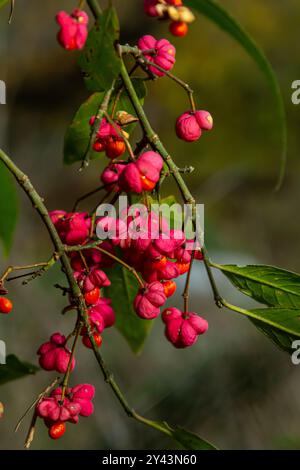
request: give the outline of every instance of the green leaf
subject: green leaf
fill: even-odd
[[[64,163],[68,165],[83,160],[86,151],[88,147],[91,133],[91,127],[89,123],[91,116],[96,115],[104,97],[104,92],[98,92],[91,95],[79,108],[66,132],[64,143]],[[128,96],[123,92],[116,107],[116,111],[121,110],[134,115],[135,113]],[[146,93],[146,88],[143,80],[137,78],[132,81],[142,104]],[[115,91],[112,96],[110,105],[108,111],[111,112],[117,92]],[[93,159],[101,157],[102,153],[92,152],[91,157]],[[130,125],[125,128],[128,132],[132,131],[134,125]],[[116,91],[119,88],[116,85]]]
[[[18,359],[15,355],[8,355],[6,359],[6,365],[0,365],[0,385],[23,377],[28,375],[35,374],[39,369],[39,368],[27,362],[23,362]]]
[[[105,93],[94,93],[79,108],[74,117],[72,122],[68,128],[65,136],[64,145],[64,164],[71,164],[78,161],[82,161],[89,145],[89,141],[91,132],[91,127],[89,123],[90,118],[97,113],[103,99]],[[92,158],[100,157],[98,152],[92,152]]]
[[[247,311],[249,316],[255,320],[259,321],[278,330],[288,334],[293,335],[298,338],[300,337],[300,309],[268,308],[263,309],[255,309]]]
[[[246,311],[245,309],[243,312],[259,330],[267,336],[281,349],[289,353],[293,351],[292,345],[293,341],[300,338],[300,309],[268,308],[264,309],[257,309]]]
[[[269,306],[285,308],[300,308],[300,275],[289,271],[270,266],[258,265],[239,266],[235,265],[220,265],[212,263],[212,266],[222,271],[223,273],[232,283],[236,287],[244,294],[251,297],[257,301]]]
[[[2,162],[0,164],[0,212],[1,216],[0,223],[0,239],[2,240],[5,254],[7,255],[11,247],[12,242],[13,238],[14,229],[15,229],[18,211],[17,194],[15,185],[12,176]]]
[[[179,443],[187,450],[217,450],[217,448],[209,442],[203,439],[196,434],[186,430],[180,427],[175,427],[173,430],[173,438]]]
[[[120,265],[115,265],[108,274],[111,284],[112,285],[104,290],[112,300],[112,305],[116,313],[116,327],[128,342],[132,350],[136,354],[140,352],[147,337],[153,325],[153,321],[145,320],[139,318],[133,308],[133,302],[139,288],[136,278],[126,269]]]
[[[7,2],[8,4],[10,0],[0,0],[0,8],[1,8],[7,4]]]
[[[170,426],[167,422],[163,422],[146,420],[145,423],[158,430],[168,435],[178,443],[186,450],[217,450],[217,448],[213,445],[196,434],[184,429],[184,428],[177,426]]]
[[[118,17],[114,8],[110,7],[104,11],[101,17],[90,32],[84,49],[80,55],[78,60],[78,64],[85,76],[84,80],[89,91],[100,91],[107,90],[118,76],[121,68],[121,61],[116,52],[115,47],[115,43],[119,38],[119,28]]]
[[[187,0],[185,4],[195,9],[200,13],[208,18],[234,38],[246,51],[255,62],[265,76],[274,98],[276,107],[276,113],[278,121],[278,127],[281,138],[282,151],[279,177],[277,187],[279,189],[283,180],[285,172],[287,155],[287,137],[286,116],[283,98],[277,78],[270,63],[262,50],[240,24],[221,6],[214,0]]]
[[[267,337],[280,349],[290,354],[295,350],[292,346],[293,341],[297,339],[298,337],[294,335],[289,334],[285,332],[283,332],[276,328],[272,328],[272,327],[258,320],[254,320],[253,318],[249,318],[250,320],[257,329]]]

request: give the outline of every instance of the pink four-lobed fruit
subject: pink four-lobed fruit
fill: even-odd
[[[167,338],[176,348],[181,349],[192,346],[197,340],[199,336],[205,333],[208,329],[208,325],[207,321],[195,313],[193,312],[187,312],[185,313],[176,308],[167,308],[162,314],[162,319],[166,326],[165,330],[165,334]]]
[[[153,67],[151,64],[148,69],[155,75],[159,77],[163,77],[166,73],[163,71],[170,71],[173,67],[175,63],[176,50],[174,46],[166,39],[162,39],[158,40],[151,35],[144,35],[139,39],[138,44],[139,49],[143,52],[144,57],[148,60],[153,63]],[[160,70],[154,66],[157,65],[163,69],[163,70]],[[152,50],[155,52],[147,52]]]
[[[166,296],[164,292],[164,286],[159,282],[152,282],[140,290],[136,297],[134,301],[134,307],[136,312],[139,317],[148,320],[156,318],[160,313],[160,308],[166,301]]]
[[[136,161],[128,164],[122,172],[119,178],[118,183],[119,187],[126,192],[133,192],[139,194],[144,190],[147,191],[152,191],[160,179],[160,174],[163,167],[163,161],[161,157],[157,152],[147,151],[140,155]]]
[[[72,388],[66,388],[64,398],[62,396],[62,388],[59,387],[52,391],[49,397],[45,397],[40,400],[36,407],[37,415],[44,420],[46,425],[51,429],[54,424],[69,422],[74,424],[78,424],[79,416],[86,417],[90,416],[94,411],[92,400],[95,394],[95,390],[93,386],[89,384],[80,384]]]
[[[207,131],[212,130],[213,126],[213,119],[209,112],[201,110],[199,111],[187,111],[178,118],[176,122],[176,132],[178,137],[183,140],[187,142],[193,142],[197,140],[201,137],[203,129]]]
[[[75,9],[70,16],[66,11],[59,11],[56,16],[56,20],[60,27],[61,28],[58,34],[58,40],[64,49],[69,50],[81,50],[85,45],[88,35],[88,25],[89,19],[87,14],[83,10]]]
[[[44,369],[48,371],[56,371],[60,373],[66,373],[71,355],[70,350],[66,346],[66,337],[58,332],[53,334],[48,342],[42,344],[38,350],[39,360],[40,366]],[[75,366],[75,360],[73,357],[71,365],[71,370],[73,370]]]

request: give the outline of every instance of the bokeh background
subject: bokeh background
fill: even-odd
[[[284,188],[278,193],[274,192],[280,152],[272,97],[261,73],[240,47],[203,17],[199,17],[184,40],[172,39],[178,50],[175,72],[195,89],[198,105],[211,112],[215,120],[215,132],[206,135],[196,144],[188,145],[178,141],[174,133],[174,119],[188,107],[185,94],[166,78],[150,85],[146,108],[155,127],[180,166],[189,163],[197,168],[187,179],[198,200],[206,206],[206,242],[213,258],[216,262],[272,264],[300,272],[299,241],[299,130],[300,108],[291,104],[291,83],[300,77],[297,49],[300,15],[299,0],[242,0],[220,0],[248,30],[263,48],[275,69],[282,87],[287,111],[289,139],[289,161]],[[192,308],[210,320],[210,331],[191,350],[177,351],[164,339],[162,322],[158,320],[141,355],[136,358],[117,331],[107,331],[102,352],[129,400],[138,411],[154,419],[164,419],[184,426],[210,440],[222,449],[300,449],[300,368],[292,365],[289,356],[279,351],[244,318],[228,311],[218,311],[214,305],[205,274],[198,264],[192,276]],[[0,144],[30,176],[50,208],[71,209],[74,198],[97,186],[103,162],[97,160],[82,174],[76,166],[65,168],[61,162],[64,132],[76,109],[88,95],[76,63],[76,55],[62,50],[55,40],[57,26],[53,19],[58,9],[72,10],[75,0],[58,1],[18,0],[12,25],[7,27],[8,8],[2,10],[0,17],[0,79],[5,80],[8,88],[7,106],[0,106]],[[90,382],[97,386],[95,414],[87,420],[82,419],[79,426],[69,426],[66,436],[59,442],[50,441],[41,422],[32,449],[152,449],[175,448],[174,444],[162,435],[128,420],[103,381],[92,354],[82,347],[73,383]],[[52,286],[61,275],[56,267],[44,277],[24,288],[18,280],[11,288],[10,296],[16,305],[12,316],[1,319],[1,339],[6,340],[8,351],[36,364],[36,349],[56,329],[67,333],[72,328],[73,317],[59,315],[65,301]],[[0,449],[21,449],[29,423],[27,419],[17,435],[12,428],[30,402],[51,380],[52,374],[41,373],[3,386],[0,391],[0,400],[5,404],[5,414],[0,423]],[[24,195],[20,193],[19,219],[10,260],[1,258],[1,269],[8,263],[23,264],[48,258],[51,248],[48,236]],[[134,44],[139,36],[146,32],[171,39],[166,24],[148,18],[142,14],[142,0],[116,0],[124,41]],[[246,307],[250,304],[248,299],[237,294],[225,279],[217,274],[223,296]],[[172,303],[181,302],[180,295]]]

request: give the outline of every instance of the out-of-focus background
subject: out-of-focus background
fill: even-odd
[[[291,103],[291,83],[300,77],[297,49],[300,15],[299,0],[242,0],[220,0],[249,31],[265,51],[277,73],[282,87],[288,116],[289,156],[287,176],[282,192],[274,193],[280,150],[271,95],[259,70],[240,47],[203,17],[199,17],[184,40],[171,38],[166,24],[146,17],[142,12],[142,0],[116,0],[124,41],[134,44],[141,34],[148,33],[173,40],[178,52],[175,72],[195,89],[198,107],[211,111],[215,121],[215,129],[194,144],[188,145],[178,140],[174,133],[174,119],[188,107],[185,94],[165,77],[150,86],[146,108],[155,127],[180,166],[188,162],[197,169],[187,180],[199,200],[206,207],[206,242],[213,258],[216,262],[273,264],[300,272],[299,241],[299,132],[300,108]],[[154,419],[164,419],[197,432],[223,449],[300,449],[300,367],[293,366],[289,356],[279,351],[245,319],[227,311],[218,311],[214,305],[205,274],[199,264],[192,276],[192,308],[209,320],[210,330],[194,347],[184,351],[176,351],[164,338],[162,321],[158,320],[141,355],[136,358],[117,331],[106,331],[102,352],[135,409]],[[53,18],[59,9],[71,11],[76,2],[72,0],[57,1],[17,0],[13,24],[7,27],[8,8],[2,10],[0,17],[0,79],[7,82],[7,106],[0,106],[0,144],[31,177],[50,209],[71,209],[73,200],[98,184],[103,161],[96,161],[83,173],[78,172],[78,166],[63,168],[62,153],[64,132],[78,106],[88,96],[74,54],[63,51],[56,42],[57,26]],[[103,381],[92,354],[82,347],[73,379],[74,383],[90,382],[96,385],[95,414],[77,426],[70,425],[64,438],[58,442],[49,440],[45,428],[40,422],[32,449],[151,449],[174,448],[174,444],[155,431],[140,426],[127,418]],[[59,313],[66,302],[52,286],[61,275],[57,267],[42,278],[23,288],[18,281],[11,285],[10,296],[16,305],[13,314],[0,320],[1,339],[6,340],[8,351],[36,364],[36,349],[56,329],[68,334],[73,324],[73,315],[62,317]],[[5,404],[5,416],[0,420],[1,449],[20,449],[29,423],[27,418],[17,435],[13,433],[14,424],[32,400],[51,380],[52,374],[40,372],[36,375],[0,387],[0,400]],[[25,197],[20,193],[19,221],[10,259],[1,259],[1,269],[9,263],[24,264],[49,258],[51,247],[47,235]],[[250,300],[237,294],[221,276],[217,276],[224,296],[247,307]],[[181,301],[179,294],[173,304]]]

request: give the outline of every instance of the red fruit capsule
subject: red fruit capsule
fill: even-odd
[[[155,188],[156,184],[157,183],[150,180],[143,175],[142,175],[140,176],[143,190],[147,191],[151,191]]]
[[[82,339],[82,343],[89,349],[92,349],[93,347],[88,335],[84,335]],[[101,346],[103,340],[102,339],[101,335],[97,333],[94,333],[93,336],[95,342],[98,348]]]
[[[103,152],[105,150],[105,146],[102,142],[96,141],[93,145],[93,150],[97,152]]]
[[[190,263],[182,263],[176,262],[176,265],[179,270],[179,271],[181,275],[184,274],[189,271]]]
[[[165,281],[162,283],[164,288],[164,292],[167,298],[171,297],[175,292],[177,288],[177,286],[175,282],[171,280],[167,280],[169,281]]]
[[[100,297],[100,289],[97,287],[95,287],[92,291],[85,293],[84,297],[87,304],[92,305],[96,304]]]
[[[66,430],[66,424],[63,422],[55,422],[49,429],[49,436],[50,438],[55,440],[58,439],[63,436]]]
[[[124,141],[122,140],[112,140],[114,141],[108,143],[106,147],[106,153],[107,157],[112,159],[120,156],[125,153],[126,149],[126,146]]]
[[[4,412],[4,406],[2,402],[0,402],[0,419],[3,418]]]
[[[13,307],[13,305],[11,301],[7,298],[3,297],[0,297],[0,313],[6,314],[10,313]]]
[[[185,37],[188,32],[188,27],[187,23],[180,21],[174,21],[170,23],[169,31],[175,36],[180,37]]]
[[[158,270],[162,269],[166,266],[167,262],[167,259],[164,255],[162,258],[156,261],[152,262],[152,265],[153,269]]]
[[[183,3],[182,0],[172,0],[168,2],[170,3],[169,4],[173,5],[174,6],[178,6],[176,7],[181,6],[182,6]]]

